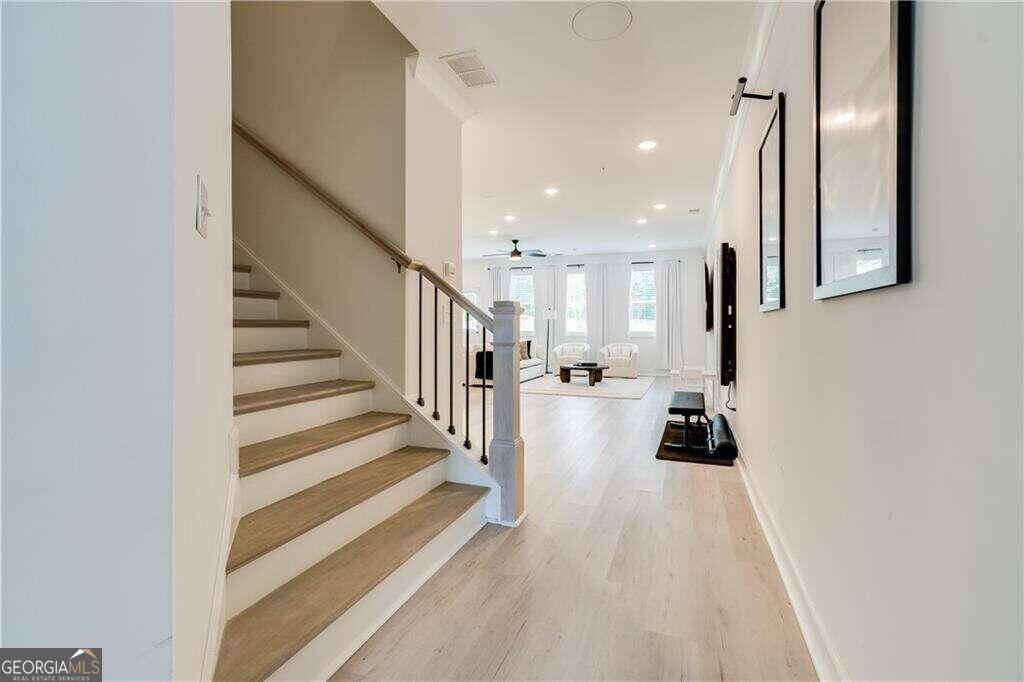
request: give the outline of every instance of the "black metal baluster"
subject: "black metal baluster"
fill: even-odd
[[[464,385],[465,389],[466,418],[464,428],[466,437],[464,443],[465,449],[472,449],[472,444],[469,435],[470,401],[469,383],[470,371],[470,342],[469,313],[465,312],[466,346],[465,379]]]
[[[422,367],[423,363],[422,358],[422,321],[423,275],[421,270],[419,277],[418,308],[419,308],[418,319],[418,398],[416,402],[421,407],[426,404],[423,398],[422,381]]]
[[[450,421],[448,429],[448,433],[454,435],[456,431],[454,424],[454,364],[453,360],[454,332],[454,302],[450,297],[449,316],[449,411]]]
[[[488,460],[486,454],[486,396],[487,382],[486,378],[487,374],[487,360],[488,356],[486,350],[486,328],[481,326],[483,354],[484,362],[481,396],[482,410],[482,418],[481,463],[487,464]],[[493,374],[493,351],[491,357],[491,370]]]
[[[434,397],[434,404],[435,408],[431,416],[435,420],[440,420],[440,414],[438,410],[438,315],[438,289],[436,285],[434,287],[434,309],[433,313],[434,323],[434,336],[433,343],[434,365],[433,379]]]

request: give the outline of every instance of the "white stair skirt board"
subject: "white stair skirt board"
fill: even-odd
[[[373,407],[373,390],[370,389],[263,410],[234,416],[240,432],[240,444],[244,446],[286,435],[371,411]]]
[[[353,468],[373,460],[408,444],[408,424],[404,423],[357,439],[241,478],[240,482],[242,514],[247,514]]]
[[[253,365],[237,366],[233,368],[233,391],[235,395],[331,380],[340,379],[340,358],[322,358],[320,359],[270,363]]]
[[[264,299],[240,297],[233,297],[233,315],[235,319],[278,319],[278,301],[273,299]]]
[[[278,350],[306,349],[308,345],[308,329],[303,327],[268,327],[246,328],[233,328],[234,337],[233,344],[233,352],[252,352]]]
[[[368,530],[377,525],[441,484],[446,480],[445,460],[442,459],[288,542],[228,574],[227,579],[227,601],[228,617],[232,617]]]
[[[449,559],[485,524],[484,511],[484,500],[480,499],[462,515],[368,593],[270,676],[270,680],[326,680],[364,643]]]
[[[233,272],[233,288],[240,289],[250,289],[250,273]]]
[[[654,376],[639,376],[633,379],[610,377],[606,375],[602,381],[590,387],[586,376],[573,374],[569,383],[562,383],[557,372],[553,375],[549,375],[520,385],[520,393],[527,394],[560,395],[578,397],[623,399],[639,400],[644,396],[654,382]]]

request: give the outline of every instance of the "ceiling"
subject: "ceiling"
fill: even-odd
[[[630,252],[700,246],[729,120],[730,97],[741,65],[754,12],[754,3],[651,2],[626,4],[633,21],[622,36],[602,42],[583,40],[571,30],[572,17],[589,3],[539,2],[377,3],[381,10],[425,57],[432,60],[477,112],[463,127],[463,211],[465,259],[512,248],[507,239],[521,238],[520,248],[541,248],[552,254]],[[468,89],[438,57],[474,49],[497,83]],[[642,140],[657,140],[656,149],[643,153],[636,146]],[[548,186],[560,189],[554,197],[543,193]],[[669,204],[663,211],[651,208],[657,202]]]

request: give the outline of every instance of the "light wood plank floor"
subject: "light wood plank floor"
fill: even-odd
[[[652,457],[665,420],[672,380],[660,377],[642,401],[523,395],[524,438],[527,449],[527,518],[518,529],[487,525],[389,620],[334,676],[335,680],[384,679],[806,679],[816,677],[791,606],[736,469],[657,461]]]

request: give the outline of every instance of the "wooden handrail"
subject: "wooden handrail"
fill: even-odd
[[[493,332],[494,328],[494,319],[487,313],[479,308],[436,272],[422,262],[414,260],[401,248],[369,226],[339,200],[271,147],[235,116],[231,122],[234,132],[260,152],[291,177],[315,196],[336,214],[352,226],[379,248],[390,258],[401,267],[422,273],[423,277],[434,285],[474,318],[485,328]]]

